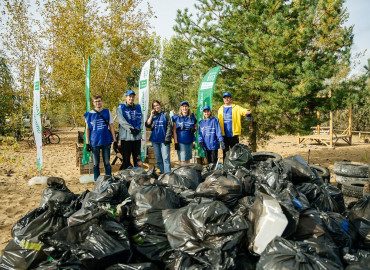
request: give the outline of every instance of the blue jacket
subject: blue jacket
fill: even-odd
[[[186,116],[180,117],[180,115],[177,115],[173,116],[173,121],[176,125],[176,129],[177,139],[179,143],[185,143],[183,144],[191,143],[195,141],[195,137],[193,133],[192,134],[191,129],[195,127],[195,125],[197,122],[193,113],[189,116],[191,117]]]
[[[149,126],[148,122],[144,123],[146,127],[151,129],[152,132],[149,141],[156,143],[163,143],[166,141],[171,141],[172,133],[172,123],[168,113],[163,111],[161,113],[153,115],[152,122]]]
[[[203,149],[206,150],[216,150],[220,148],[220,142],[224,140],[222,134],[222,133],[218,119],[212,116],[212,117],[208,119],[202,120],[199,123],[199,132],[198,141],[199,143],[203,143]]]
[[[104,120],[93,110],[89,112],[84,114],[86,121],[87,124],[90,131],[90,136],[89,141],[91,146],[94,147],[112,143],[113,141],[112,135],[108,128],[108,127]],[[106,120],[109,123],[111,117],[108,109],[103,109],[100,113]]]

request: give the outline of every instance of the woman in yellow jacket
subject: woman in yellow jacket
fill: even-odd
[[[239,135],[241,135],[241,116],[247,116],[247,119],[250,120],[252,116],[250,111],[241,107],[238,105],[232,104],[232,98],[230,93],[226,91],[223,96],[224,105],[221,106],[218,111],[218,117],[223,137],[224,137],[225,149],[223,149],[223,159],[225,159],[226,153],[228,151],[236,144],[239,143]]]

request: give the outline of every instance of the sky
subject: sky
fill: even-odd
[[[348,21],[346,23],[347,26],[354,25],[354,43],[352,49],[352,56],[362,53],[361,57],[357,60],[352,62],[360,62],[352,67],[354,73],[360,72],[364,72],[363,66],[368,65],[367,61],[370,57],[370,18],[369,20],[370,12],[370,0],[347,0],[344,6],[348,9],[349,15]],[[169,39],[174,33],[173,28],[178,9],[183,10],[187,8],[194,14],[196,10],[194,7],[196,0],[149,0],[150,5],[153,7],[156,17],[151,20],[151,22],[154,27],[155,32],[163,38]]]

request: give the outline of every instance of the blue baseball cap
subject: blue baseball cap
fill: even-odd
[[[229,92],[225,92],[223,95],[223,99],[225,97],[230,97],[231,98],[232,97],[230,93]]]
[[[202,111],[209,110],[210,110],[210,107],[208,106],[204,106],[202,110]]]
[[[186,101],[184,101],[180,103],[180,107],[186,104],[186,105],[190,106],[188,102]]]
[[[132,94],[136,95],[134,91],[132,90],[128,90],[125,95],[128,96]]]

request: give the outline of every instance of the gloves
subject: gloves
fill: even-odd
[[[203,149],[205,149],[203,147],[203,143],[201,142],[199,142],[199,146]]]
[[[92,148],[90,144],[86,144],[86,150],[89,152],[93,151],[92,150]]]
[[[175,150],[180,150],[180,146],[179,143],[175,143]]]
[[[246,116],[247,120],[249,121],[253,121],[253,116],[254,115],[250,114]]]
[[[221,141],[220,144],[222,150],[226,149],[225,148],[225,146],[224,141]]]
[[[191,132],[194,133],[196,132],[196,130],[194,126],[192,129],[191,127]]]
[[[140,130],[135,128],[130,128],[131,133],[135,136],[139,134],[140,132]]]
[[[169,141],[167,141],[165,139],[164,144],[166,146],[171,143],[170,139]]]
[[[118,142],[113,142],[113,148],[115,152],[119,152],[118,147]]]

